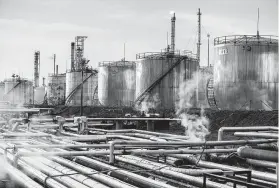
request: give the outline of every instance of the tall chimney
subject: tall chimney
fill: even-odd
[[[171,52],[174,52],[175,50],[175,23],[176,19],[175,14],[174,12],[173,15],[171,19]]]
[[[71,71],[74,71],[75,67],[74,66],[74,60],[75,56],[74,58],[75,50],[75,42],[71,42]]]
[[[58,65],[56,65],[56,75],[58,75]]]
[[[39,75],[40,59],[40,51],[35,51],[34,58],[34,86],[37,87],[39,86]]]

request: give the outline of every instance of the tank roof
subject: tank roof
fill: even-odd
[[[230,36],[226,36],[216,37],[214,40],[214,46],[224,44],[232,44],[236,45],[251,44],[270,45],[278,45],[278,36],[270,35],[232,35],[228,35]]]
[[[153,52],[147,52],[136,54],[136,59],[160,59],[173,58],[186,57],[194,59],[197,59],[197,55],[191,52],[192,51],[184,50],[177,50],[173,52],[169,51]]]
[[[135,62],[133,61],[102,61],[104,62],[99,62],[99,67],[107,67],[111,66],[122,67],[128,67],[135,66]]]

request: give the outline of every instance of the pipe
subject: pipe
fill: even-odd
[[[26,188],[43,188],[43,187],[34,181],[26,175],[17,169],[12,166],[8,163],[7,162],[4,166],[5,170],[7,170],[7,172],[11,175],[12,179],[13,180],[15,181],[23,187]]]
[[[140,187],[151,188],[174,188],[173,186],[162,183],[163,182],[156,181],[152,179],[144,177],[134,173],[123,170],[114,166],[109,165],[95,160],[87,157],[81,156],[79,156],[75,158],[75,162],[76,162],[88,167],[100,170],[106,170],[110,171],[109,175],[133,184]]]
[[[164,169],[167,169],[172,171],[189,175],[194,176],[201,176],[205,173],[222,173],[223,171],[219,169],[189,169],[179,168],[175,167],[167,166],[164,164],[152,161],[149,161],[145,159],[135,156],[128,155],[126,156],[117,156],[116,159],[122,162],[126,162],[127,161],[123,160],[124,158],[130,161],[131,159],[132,163],[139,163],[142,165],[148,164],[152,164],[153,165],[157,167],[155,168],[159,168],[164,167]]]
[[[278,139],[279,137],[279,135],[278,134],[266,133],[250,132],[236,132],[235,131],[234,136],[245,137],[250,137],[263,138],[274,139]]]
[[[248,170],[244,168],[231,166],[223,164],[216,163],[200,160],[196,159],[194,156],[179,154],[171,154],[173,155],[168,155],[177,158],[181,158],[186,160],[191,164],[193,164],[199,167],[219,169],[227,171],[239,171]],[[277,179],[276,175],[270,173],[257,171],[255,170],[251,170],[252,174],[252,177],[258,179],[263,180],[269,182],[277,182]]]
[[[262,126],[258,127],[223,127],[219,129],[218,134],[218,141],[224,140],[223,139],[224,132],[228,132],[245,131],[272,131],[270,130],[274,131],[278,131],[278,127],[265,126]]]
[[[246,162],[252,165],[261,167],[270,168],[276,168],[276,165],[277,163],[266,161],[258,160],[250,159],[246,159]]]
[[[183,180],[190,183],[191,184],[196,186],[203,187],[203,179],[184,174],[179,172],[170,170],[168,166],[152,162],[150,163],[149,161],[147,164],[146,160],[135,160],[137,161],[130,160],[125,157],[121,156],[117,156],[116,159],[119,161],[123,162],[149,170],[154,170],[155,175],[156,174],[160,174],[169,177],[175,177],[175,178]],[[211,181],[207,181],[207,187],[210,188],[229,188],[229,186],[222,184],[216,183]]]
[[[116,144],[127,144],[125,145],[132,144],[153,145],[162,145],[185,146],[183,147],[190,146],[202,146],[204,145],[209,146],[213,146],[232,145],[239,145],[253,143],[258,143],[259,140],[235,140],[233,141],[217,141],[199,142],[191,142],[187,141],[181,142],[161,142],[143,141],[138,142],[134,141],[114,141],[110,142],[110,152],[109,163],[112,164],[114,163],[114,148]],[[176,150],[172,152],[175,153],[175,152],[179,153],[183,153],[183,151],[179,150],[180,151]],[[260,141],[266,142],[269,140],[262,140]],[[151,153],[153,151],[147,151],[146,153],[150,152]],[[275,141],[277,140],[273,140],[271,141]],[[218,150],[213,150],[216,151]]]
[[[76,174],[68,177],[70,177],[78,182],[83,184],[89,187],[94,188],[96,187],[101,188],[109,188],[109,187],[94,180],[82,174],[78,174],[77,171],[72,170],[57,163],[45,158],[40,157],[35,159],[57,171],[62,174]]]
[[[278,152],[272,151],[263,150],[248,148],[250,147],[241,147],[237,149],[237,153],[240,157],[253,159],[260,160],[268,161],[273,162],[277,162],[278,164]]]
[[[42,133],[2,133],[1,132],[0,137],[51,137],[53,136],[48,134]]]
[[[130,185],[115,178],[109,176],[102,173],[97,173],[99,172],[92,169],[69,160],[58,157],[51,157],[52,160],[67,167],[77,171],[83,174],[93,174],[91,175],[87,175],[87,176],[111,187],[116,188],[132,188],[135,186]]]
[[[62,173],[61,173],[57,170],[43,164],[42,163],[35,160],[37,162],[34,162],[34,159],[30,158],[24,158],[23,161],[32,166],[36,168],[44,173],[49,176],[56,176],[58,177],[53,177],[53,179],[54,179],[60,183],[68,187],[77,188],[75,187],[82,188],[87,188],[89,187],[75,180],[69,176],[58,176],[56,175],[62,175]]]

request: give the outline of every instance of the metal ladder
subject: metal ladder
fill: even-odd
[[[185,59],[189,58],[187,56],[183,56],[179,58],[167,71],[156,80],[147,88],[136,98],[135,103],[140,102],[145,98],[146,94],[148,94],[157,84],[175,68],[179,63]]]
[[[206,91],[206,95],[209,106],[213,109],[219,110],[219,109],[216,103],[214,92],[214,83],[213,78],[209,78],[207,82]]]

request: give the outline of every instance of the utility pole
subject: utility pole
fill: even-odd
[[[208,40],[208,68],[210,66],[209,55],[209,42],[210,34],[209,33],[207,34]]]

